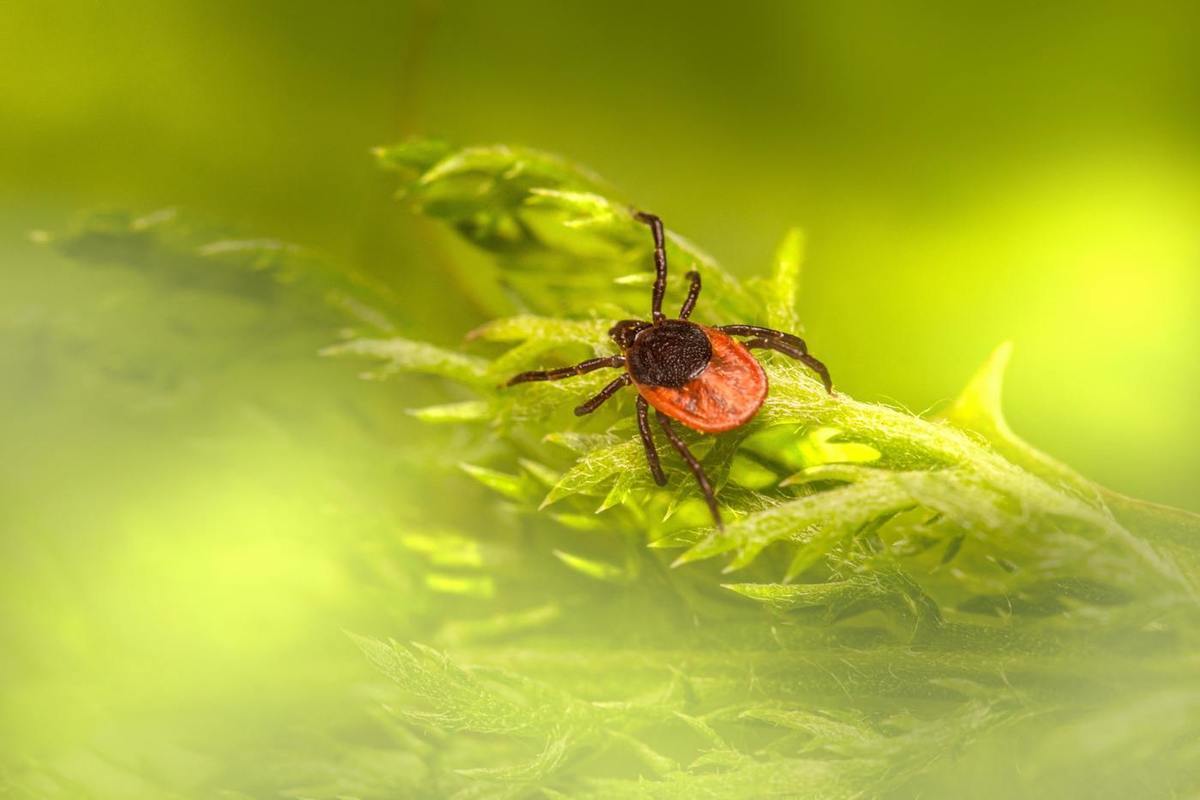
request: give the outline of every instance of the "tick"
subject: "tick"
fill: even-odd
[[[507,386],[526,382],[559,380],[606,368],[624,368],[624,372],[604,387],[599,393],[575,409],[576,416],[590,414],[621,389],[632,384],[637,390],[637,422],[649,468],[657,485],[667,484],[647,415],[651,406],[664,435],[690,469],[704,496],[717,528],[723,526],[713,487],[700,464],[677,433],[673,420],[701,433],[715,434],[735,429],[749,422],[757,413],[768,393],[767,376],[750,349],[772,349],[802,362],[818,374],[828,392],[832,393],[832,383],[826,366],[809,354],[805,342],[792,334],[753,325],[737,324],[709,327],[688,321],[701,291],[701,277],[695,270],[686,274],[691,283],[677,319],[670,319],[662,311],[668,269],[662,221],[652,214],[637,212],[634,218],[648,225],[653,236],[656,277],[652,288],[652,320],[621,320],[607,332],[619,348],[621,354],[590,359],[569,367],[520,373],[509,380]],[[748,337],[744,342],[732,337]]]

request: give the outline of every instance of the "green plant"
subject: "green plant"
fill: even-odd
[[[378,151],[379,164],[402,175],[403,200],[492,256],[495,272],[471,280],[500,287],[480,291],[507,314],[469,333],[463,349],[449,349],[395,336],[384,291],[265,243],[203,245],[167,226],[102,225],[114,241],[185,256],[178,262],[207,276],[206,258],[277,270],[353,314],[353,332],[324,355],[371,360],[375,379],[422,373],[458,385],[443,403],[408,410],[430,425],[452,426],[471,454],[460,470],[493,493],[493,504],[473,524],[443,526],[434,507],[394,541],[420,563],[423,582],[395,603],[445,604],[413,645],[354,635],[366,658],[395,685],[381,690],[387,745],[328,750],[329,774],[291,791],[299,797],[390,796],[399,782],[413,796],[657,798],[1172,795],[1200,791],[1200,681],[1196,680],[1200,519],[1111,494],[1012,434],[999,409],[1008,346],[999,347],[951,407],[931,419],[825,392],[819,382],[784,358],[765,357],[772,394],[754,423],[718,438],[689,437],[717,486],[730,523],[722,533],[709,528],[702,502],[676,462],[667,488],[652,484],[625,398],[584,421],[569,415],[573,401],[599,389],[606,375],[501,390],[504,379],[521,370],[611,352],[605,333],[613,320],[643,313],[650,276],[647,236],[603,181],[558,158],[514,147],[457,148],[421,140]],[[744,321],[793,329],[804,238],[796,231],[786,236],[769,277],[741,283],[683,237],[671,235],[672,293],[680,294],[685,268],[699,268],[707,285],[697,320]],[[68,249],[97,236],[94,230],[65,241]]]

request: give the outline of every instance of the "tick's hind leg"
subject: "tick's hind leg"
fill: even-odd
[[[763,338],[756,338],[743,342],[748,349],[771,349],[785,354],[803,363],[818,374],[827,392],[833,394],[831,377],[826,366],[820,361],[811,355],[796,348],[782,341]]]
[[[593,358],[572,366],[542,371],[531,371],[518,374],[509,380],[505,385],[510,386],[524,382],[541,381],[553,381],[588,373],[605,367],[619,367],[625,364],[624,356],[616,355],[608,357]]]
[[[739,336],[754,336],[786,342],[802,352],[807,353],[807,346],[804,340],[792,334],[760,326],[740,324],[719,326],[719,329],[728,334]]]
[[[694,476],[704,496],[717,529],[724,529],[713,489],[701,465],[675,431],[668,417],[661,412],[655,412],[659,423],[671,444],[687,464]]]
[[[644,446],[646,459],[657,486],[664,486],[668,480],[662,470],[659,457],[648,420],[648,405],[646,400],[639,395],[637,402],[637,419],[640,435]]]
[[[748,325],[727,325],[719,327],[723,332],[733,335],[757,337],[743,343],[750,349],[771,349],[789,356],[802,362],[819,375],[828,393],[833,394],[832,382],[827,367],[819,360],[808,353],[807,346],[803,339],[788,333],[758,326]]]
[[[574,409],[575,415],[582,416],[593,412],[618,391],[633,382],[629,373],[625,373],[608,384],[594,397]]]

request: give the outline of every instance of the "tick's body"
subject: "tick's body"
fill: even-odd
[[[681,320],[666,320],[659,326],[645,329],[626,353],[627,367],[638,392],[650,406],[701,433],[719,433],[739,427],[753,418],[767,395],[767,378],[762,368],[746,347],[722,331]]]
[[[716,525],[722,526],[714,492],[703,470],[669,422],[672,418],[699,432],[713,434],[735,429],[752,419],[767,396],[768,384],[764,370],[748,350],[755,348],[775,349],[803,362],[819,374],[828,392],[833,388],[825,365],[808,354],[804,341],[788,333],[749,325],[731,325],[712,328],[687,321],[702,288],[698,272],[687,273],[692,285],[677,319],[667,319],[661,310],[667,267],[662,222],[652,214],[636,213],[636,218],[650,226],[654,236],[656,276],[652,297],[652,321],[626,320],[616,323],[608,333],[621,350],[621,355],[591,359],[572,367],[523,373],[511,378],[509,385],[530,381],[556,380],[607,367],[625,367],[625,371],[593,398],[575,409],[577,415],[589,414],[620,389],[633,383],[639,394],[637,408],[639,429],[651,471],[659,486],[666,483],[649,425],[648,406],[652,406],[665,435],[692,471],[706,499]],[[753,337],[744,343],[737,341],[733,336]]]

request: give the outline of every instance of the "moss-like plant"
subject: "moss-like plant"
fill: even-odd
[[[569,409],[612,377],[597,373],[565,382],[500,388],[516,372],[613,352],[605,332],[615,319],[644,315],[651,274],[648,236],[603,180],[557,157],[512,146],[458,148],[419,140],[378,150],[379,164],[400,174],[403,203],[444,223],[493,258],[490,297],[508,313],[468,333],[458,350],[397,337],[386,292],[265,242],[201,244],[119,222],[64,241],[68,248],[94,249],[99,230],[114,241],[185,255],[180,264],[205,277],[204,259],[230,259],[287,271],[292,286],[310,287],[351,314],[353,330],[323,355],[369,360],[376,379],[423,373],[456,385],[442,403],[408,410],[425,423],[456,428],[456,445],[473,455],[460,468],[496,497],[474,524],[448,531],[435,508],[393,542],[426,563],[422,585],[392,596],[399,609],[421,593],[447,605],[416,644],[353,636],[370,662],[396,686],[385,695],[387,746],[330,758],[328,777],[292,791],[301,797],[581,797],[616,798],[1182,796],[1200,791],[1200,651],[1197,646],[1200,517],[1114,495],[1024,442],[1007,427],[999,406],[1008,346],[1000,346],[946,411],[931,419],[825,392],[818,380],[783,357],[763,356],[772,391],[754,422],[720,437],[687,437],[716,483],[729,525],[715,531],[693,483],[672,454],[667,487],[652,483],[634,427],[631,397],[616,399],[591,418],[576,419]],[[762,323],[794,330],[803,238],[790,232],[769,275],[742,283],[682,236],[669,235],[673,293],[682,295],[686,269],[700,270],[706,287],[698,321]]]

